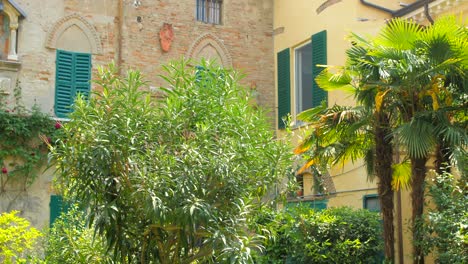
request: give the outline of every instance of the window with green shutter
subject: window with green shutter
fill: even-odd
[[[277,53],[277,72],[278,100],[278,128],[280,129],[285,128],[285,124],[283,119],[290,114],[291,109],[290,100],[291,99],[290,94],[291,93],[290,88],[290,53],[289,48]]]
[[[296,115],[308,109],[319,106],[322,101],[327,101],[328,97],[328,93],[320,88],[315,81],[315,79],[324,68],[319,66],[327,64],[327,35],[326,31],[321,31],[311,36],[310,41],[298,46],[293,49],[294,53],[294,111]]]
[[[83,53],[79,53],[60,50],[57,50],[56,57],[56,72],[55,95],[55,113],[57,117],[66,118],[68,114],[72,111],[71,107],[77,95],[81,93],[84,97],[88,97],[90,92],[91,68],[91,54]]]

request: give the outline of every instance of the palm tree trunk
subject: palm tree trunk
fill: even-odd
[[[426,163],[428,159],[426,156],[422,158],[411,158],[412,180],[411,184],[412,190],[411,194],[412,202],[412,215],[413,237],[413,242],[414,264],[424,264],[424,254],[421,246],[417,243],[423,240],[423,236],[420,232],[417,227],[418,222],[422,216],[424,207],[424,192],[425,186],[424,186],[426,174],[427,170]]]
[[[377,124],[375,130],[376,155],[375,162],[375,172],[379,180],[378,185],[378,191],[380,199],[381,210],[383,219],[383,227],[384,247],[386,260],[392,263],[394,262],[395,255],[394,242],[395,244],[394,235],[394,216],[393,212],[394,206],[394,194],[391,183],[392,183],[392,173],[393,153],[392,138],[389,136],[391,131],[389,129],[389,119],[387,114],[381,113],[377,113]]]

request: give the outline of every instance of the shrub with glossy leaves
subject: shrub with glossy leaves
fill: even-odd
[[[153,100],[150,94],[141,89],[145,84],[139,72],[131,70],[125,78],[117,76],[115,69],[99,69],[97,84],[102,87],[102,91],[91,97],[88,102],[78,98],[70,121],[63,126],[63,138],[52,149],[52,156],[57,163],[58,182],[65,195],[87,207],[90,213],[90,223],[94,224],[97,233],[104,236],[114,260],[124,263],[188,263],[196,261],[243,263],[249,261],[251,248],[258,246],[256,237],[247,232],[246,223],[258,206],[267,189],[280,181],[286,175],[290,160],[289,150],[282,142],[276,141],[265,116],[249,104],[249,93],[239,85],[239,75],[234,71],[220,68],[203,62],[201,67],[193,68],[184,61],[165,66],[167,87],[162,89],[165,94],[163,99]]]
[[[314,211],[306,207],[293,207],[277,213],[271,212],[267,214],[259,221],[271,237],[263,254],[258,254],[257,263],[321,263],[325,264],[344,263],[379,263],[379,255],[383,249],[382,245],[381,230],[378,214],[363,209],[355,210],[347,207],[326,209],[322,211]]]
[[[46,237],[44,245],[45,247],[45,261],[41,263],[54,264],[96,263],[97,264],[113,263],[106,249],[106,245],[102,237],[94,235],[94,229],[87,227],[83,212],[79,211],[74,206],[73,208],[56,220],[53,226],[49,231]]]

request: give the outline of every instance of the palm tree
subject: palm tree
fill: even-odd
[[[423,214],[424,198],[424,185],[427,172],[427,162],[432,154],[436,154],[436,164],[438,171],[443,162],[448,162],[454,149],[463,151],[468,139],[466,127],[460,127],[455,121],[454,115],[466,109],[466,101],[461,103],[463,107],[453,105],[453,98],[465,94],[463,81],[455,82],[447,80],[466,80],[466,74],[468,58],[468,38],[465,27],[453,17],[444,17],[428,27],[422,27],[412,22],[398,19],[394,20],[388,24],[374,40],[374,53],[378,59],[380,72],[387,76],[387,88],[384,100],[396,106],[400,114],[399,121],[392,134],[404,148],[411,163],[411,186],[413,237],[413,242],[422,241],[422,237],[415,225]],[[414,263],[424,263],[424,255],[418,243],[414,243]]]
[[[349,160],[355,161],[363,157],[371,180],[375,174],[378,180],[378,190],[383,220],[383,231],[385,255],[387,260],[393,262],[395,252],[394,247],[393,200],[394,192],[392,188],[393,172],[392,166],[393,162],[393,148],[390,124],[393,117],[391,112],[381,111],[384,102],[376,103],[375,99],[379,95],[378,90],[379,77],[376,67],[362,62],[364,58],[370,59],[367,54],[367,50],[360,46],[356,45],[347,51],[348,57],[347,66],[343,68],[336,74],[331,74],[326,70],[316,79],[322,89],[331,90],[337,89],[352,91],[358,102],[358,106],[352,107],[334,106],[328,109],[324,104],[320,107],[304,111],[297,117],[303,121],[309,122],[311,130],[308,137],[296,148],[295,153],[300,154],[307,152],[309,159],[301,170],[313,165],[321,167],[320,164],[327,164],[332,165]]]
[[[451,16],[436,21],[432,26],[424,28],[414,23],[400,19],[392,20],[373,40],[367,40],[356,35],[352,37],[353,47],[347,51],[347,63],[334,74],[326,70],[316,79],[320,86],[329,90],[334,89],[349,90],[353,92],[359,106],[366,109],[367,117],[361,120],[371,121],[366,123],[367,129],[350,124],[342,119],[333,126],[324,125],[325,118],[315,118],[312,131],[327,129],[322,135],[338,130],[348,132],[340,134],[331,141],[317,140],[317,135],[308,137],[296,150],[300,153],[310,150],[312,146],[319,144],[315,149],[326,149],[331,146],[342,146],[332,152],[333,159],[324,160],[335,162],[347,157],[373,157],[364,153],[374,153],[373,162],[366,162],[375,168],[375,174],[379,181],[378,187],[384,223],[385,252],[387,259],[393,260],[393,217],[393,191],[390,186],[398,187],[406,182],[407,177],[392,177],[392,144],[395,140],[406,150],[407,158],[411,161],[412,217],[413,225],[422,216],[424,201],[424,184],[427,171],[426,162],[438,146],[438,164],[466,156],[465,147],[467,142],[466,125],[455,122],[462,111],[466,111],[466,77],[468,57],[467,30]],[[358,138],[349,135],[362,135],[371,131],[373,138],[371,143],[362,145],[361,151],[355,149]],[[414,250],[415,263],[424,263],[422,248],[415,243]],[[306,121],[314,121],[314,109],[300,115]],[[420,241],[422,237],[413,226],[413,241]],[[318,155],[311,155],[311,159],[306,166],[314,163]],[[453,98],[458,98],[459,105],[453,105]]]

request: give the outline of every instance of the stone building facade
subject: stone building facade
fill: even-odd
[[[56,56],[61,51],[72,54],[87,54],[92,72],[100,65],[105,65],[113,61],[124,71],[129,68],[141,70],[148,83],[148,89],[164,85],[163,80],[157,76],[162,73],[161,64],[184,57],[197,60],[203,57],[215,60],[224,67],[232,67],[245,73],[244,85],[258,91],[257,101],[259,105],[274,112],[275,100],[273,42],[273,0],[241,0],[237,1],[205,0],[49,0],[45,1],[29,0],[0,0],[0,23],[4,39],[0,38],[0,49],[2,56],[0,62],[0,85],[6,96],[11,96],[17,79],[22,89],[24,104],[28,107],[37,104],[42,111],[57,118],[57,71],[60,59]],[[0,195],[0,211],[18,210],[36,226],[41,227],[48,225],[50,196],[53,192],[51,181],[53,174],[49,169],[25,191],[12,189]],[[166,46],[160,46],[162,37]]]

